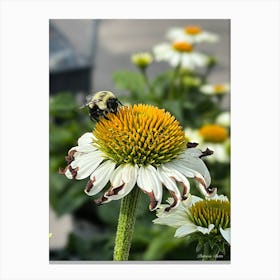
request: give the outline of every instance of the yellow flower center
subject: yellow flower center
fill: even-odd
[[[107,157],[119,164],[125,163],[138,164],[139,166],[148,165],[157,166],[176,158],[179,154],[183,152],[186,147],[186,143],[184,133],[178,121],[170,113],[151,105],[144,105],[140,104],[127,107],[123,106],[116,114],[110,113],[106,115],[107,119],[103,118],[97,123],[93,135],[97,138],[96,143],[99,149],[105,153]]]
[[[214,92],[219,94],[220,93],[225,93],[227,90],[226,86],[223,84],[217,84],[213,86]]]
[[[190,213],[190,217],[194,224],[195,224],[202,227],[207,227],[211,224],[215,224],[214,225],[217,230],[221,227],[224,229],[230,227],[230,205],[229,201],[215,200],[205,200],[194,203],[189,209]]]
[[[209,125],[205,125],[199,129],[199,134],[201,135],[205,142],[212,142],[217,143],[225,141],[228,137],[228,133],[226,129],[224,127],[214,124],[207,124]]]
[[[198,26],[186,26],[184,30],[186,34],[192,35],[196,35],[202,32],[201,28]]]
[[[172,45],[172,46],[176,51],[183,52],[191,52],[193,48],[192,46],[193,45],[187,42],[183,42],[179,41],[178,42],[174,42]]]

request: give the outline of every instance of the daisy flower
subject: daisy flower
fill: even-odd
[[[228,112],[223,112],[219,114],[216,119],[216,123],[220,125],[228,128],[230,125],[230,113]]]
[[[204,94],[209,95],[223,95],[229,93],[230,89],[230,87],[228,83],[224,83],[222,84],[215,84],[213,85],[207,84],[200,87],[200,91]]]
[[[96,195],[105,188],[108,182],[110,186],[96,202],[98,205],[123,198],[137,185],[150,199],[149,209],[154,211],[161,202],[164,185],[169,191],[174,200],[170,208],[177,207],[180,201],[186,198],[191,187],[187,178],[194,178],[201,192],[208,197],[215,195],[216,190],[210,187],[211,178],[208,169],[202,160],[204,156],[210,155],[209,151],[202,151],[187,143],[182,128],[177,120],[168,112],[155,106],[138,104],[131,106],[122,106],[116,114],[109,113],[97,123],[93,132],[87,132],[78,139],[78,146],[71,148],[66,159],[68,165],[60,173],[65,174],[67,178],[80,180],[90,177],[85,188],[85,193],[90,196]],[[176,183],[182,185],[182,192],[180,193]]]
[[[185,129],[185,134],[187,141],[192,142],[200,143],[201,148],[204,149],[209,148],[215,154],[207,160],[211,161],[228,162],[229,160],[229,153],[230,141],[228,131],[226,128],[221,125],[215,124],[206,124],[201,127],[197,130],[188,128]]]
[[[180,40],[189,42],[193,44],[197,43],[201,43],[204,42],[213,43],[217,42],[219,38],[216,34],[205,31],[198,26],[187,26],[183,28],[177,27],[170,29],[167,34],[167,38],[173,41],[176,40]]]
[[[166,211],[173,202],[172,197],[167,200],[168,204],[162,204],[157,211],[157,218],[152,221],[156,224],[167,225],[176,228],[175,237],[183,237],[198,231],[203,234],[220,234],[230,245],[230,203],[227,197],[223,195],[215,195],[214,197],[207,199],[203,199],[194,195],[190,195],[187,199],[181,202],[177,208]]]
[[[181,41],[176,41],[171,44],[169,43],[163,43],[155,46],[153,50],[156,61],[164,61],[168,62],[173,68],[179,65],[183,68],[192,70],[197,67],[203,67],[207,66],[209,59],[206,55],[193,51],[193,45],[187,42]]]

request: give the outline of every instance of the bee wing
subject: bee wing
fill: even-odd
[[[88,95],[84,98],[86,98],[86,103],[85,103],[79,108],[82,109],[86,107],[92,102],[94,102],[92,100],[93,94],[89,94],[91,95]]]

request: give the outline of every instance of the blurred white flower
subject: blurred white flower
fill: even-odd
[[[49,241],[49,245],[50,249],[60,249],[65,247],[67,243],[69,234],[73,231],[74,227],[72,217],[70,214],[66,214],[60,217],[58,217],[54,210],[50,207],[50,213],[49,211],[50,217],[50,224]]]
[[[228,134],[227,129],[219,125],[215,124],[210,124],[202,126],[200,129],[195,129],[185,128],[185,135],[188,142],[194,142],[200,144],[201,149],[209,149],[215,153],[212,156],[207,158],[210,163],[215,161],[222,162],[229,162],[230,158],[230,154],[229,150],[230,146],[230,140]]]
[[[216,119],[216,123],[220,125],[225,127],[229,127],[230,125],[230,113],[228,112],[223,112],[219,114]]]
[[[193,45],[187,42],[177,41],[171,44],[169,43],[163,43],[155,46],[153,50],[156,61],[165,61],[169,63],[173,68],[179,65],[183,68],[193,70],[197,67],[203,67],[207,66],[209,60],[208,56],[198,52],[193,51]]]
[[[223,195],[215,195],[214,197],[207,199],[202,199],[191,194],[186,200],[182,201],[176,209],[170,209],[168,205],[172,204],[172,197],[167,200],[168,204],[162,204],[157,211],[157,218],[152,221],[156,224],[166,225],[177,228],[174,237],[183,237],[195,232],[200,232],[203,234],[221,234],[224,239],[230,244],[230,203],[227,197]]]
[[[184,41],[186,41],[193,44],[198,43],[206,42],[210,43],[214,43],[218,41],[219,38],[218,35],[203,30],[198,26],[187,26],[184,28],[176,27],[169,30],[167,34],[167,38],[173,41],[179,40]]]
[[[212,84],[214,85],[207,84],[200,87],[200,91],[205,94],[208,95],[221,95],[229,93],[230,89],[230,87],[228,83],[224,83],[222,84]]]

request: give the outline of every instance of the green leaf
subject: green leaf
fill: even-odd
[[[58,215],[62,215],[66,213],[70,213],[77,209],[78,208],[84,203],[88,200],[88,195],[87,197],[83,190],[84,186],[83,183],[81,186],[81,182],[73,182],[70,186],[66,186],[69,187],[61,193],[59,200],[59,204],[56,210]]]
[[[174,228],[167,228],[156,236],[156,237],[152,239],[143,257],[144,260],[158,260],[162,259],[167,252],[171,251],[178,246],[186,241],[184,238],[174,238]]]
[[[78,109],[77,103],[76,103],[74,94],[69,93],[63,93],[50,97],[49,108],[50,115],[59,117],[62,116],[71,117],[74,113],[74,111]]]
[[[168,71],[160,75],[154,79],[152,83],[152,87],[154,91],[156,99],[157,98],[165,98],[167,97],[167,93],[169,89],[170,85],[170,82],[173,76],[173,72],[175,71],[171,70],[173,71]]]
[[[97,208],[97,213],[98,215],[101,219],[103,221],[107,224],[113,226],[111,227],[116,227],[117,223],[118,223],[118,219],[120,208],[120,200],[115,200],[117,201],[112,201],[108,204],[106,204],[102,205]]]

